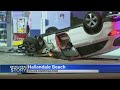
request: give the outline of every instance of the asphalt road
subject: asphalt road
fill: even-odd
[[[6,53],[0,52],[0,64],[120,64],[120,57],[118,56],[107,55],[103,56],[99,56],[99,57],[97,56],[93,58],[83,59],[79,59],[71,61],[59,59],[54,58],[50,57],[39,57],[41,56],[36,57],[30,56],[26,56],[20,53]]]

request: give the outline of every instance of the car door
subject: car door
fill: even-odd
[[[72,44],[70,39],[67,33],[61,33],[57,35],[56,34],[56,38],[60,40],[56,40],[57,45],[58,47],[62,52],[65,56],[78,56],[79,54],[78,53]],[[59,42],[59,46],[58,44]]]

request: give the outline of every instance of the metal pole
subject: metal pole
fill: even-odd
[[[12,47],[13,36],[12,33],[12,14],[11,16],[12,12],[13,11],[7,11],[7,18],[6,16],[7,22],[7,45],[8,47]]]

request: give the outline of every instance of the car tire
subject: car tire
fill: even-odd
[[[91,35],[96,34],[100,32],[103,26],[102,15],[100,15],[100,13],[94,11],[92,12],[88,12],[85,16],[83,21],[83,25],[84,29],[86,32],[86,33],[91,34]]]
[[[23,40],[23,45],[24,45],[27,52],[30,53],[35,53],[39,51],[40,50],[40,46],[38,40],[34,38],[30,37],[28,37]]]
[[[59,30],[55,27],[50,27],[46,30],[45,34],[52,34],[58,31]]]

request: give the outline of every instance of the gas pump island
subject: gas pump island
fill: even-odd
[[[22,42],[27,35],[26,31],[27,23],[28,25],[29,16],[29,12],[27,11],[22,12],[24,11],[2,11],[0,13],[0,46],[6,46],[10,47],[15,46],[22,44]]]
[[[5,11],[1,11],[0,14],[0,46],[9,46],[7,47],[17,46],[23,43],[24,37],[25,39],[28,35],[27,28],[28,24],[30,27],[30,31],[29,35],[30,37],[39,36],[40,34],[44,34],[47,30],[48,29],[51,27],[55,27],[59,30],[65,28],[70,27],[70,11]]]

